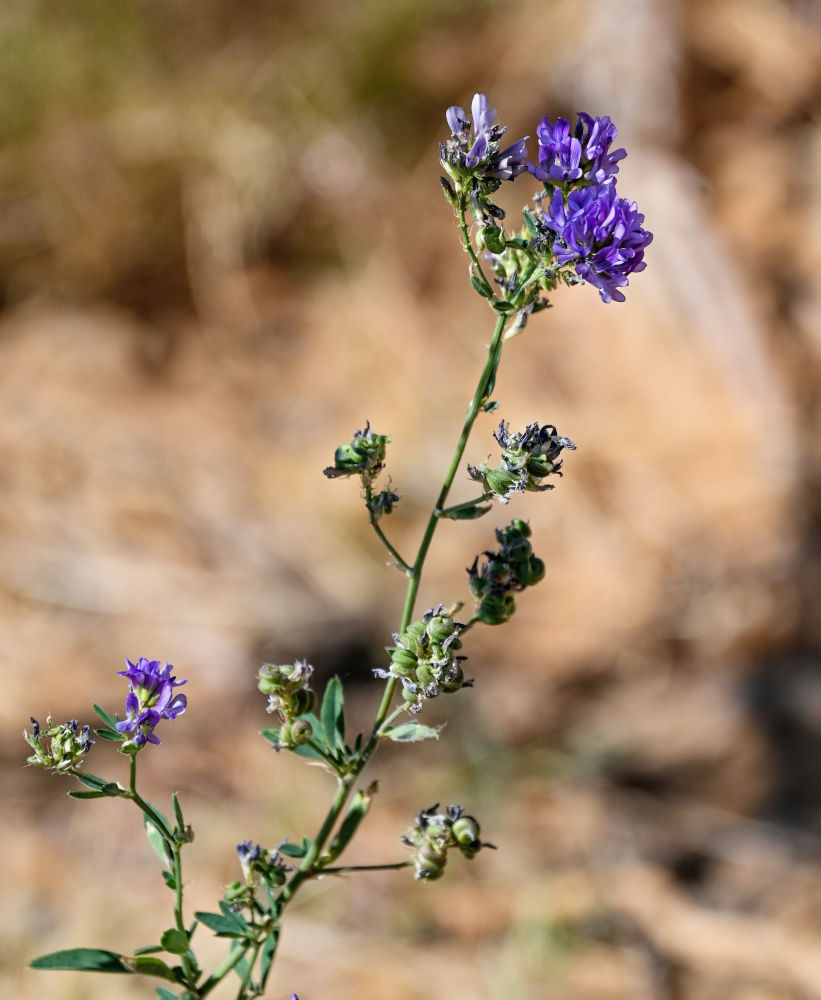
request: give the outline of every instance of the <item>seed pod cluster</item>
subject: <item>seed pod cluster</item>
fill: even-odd
[[[390,675],[401,680],[403,699],[413,707],[419,707],[424,699],[435,697],[443,693],[452,693],[469,684],[465,679],[461,664],[467,658],[455,654],[463,646],[459,635],[462,628],[440,604],[437,608],[427,610],[422,620],[411,623],[400,635],[394,633],[395,646],[387,648],[391,658]]]
[[[370,429],[369,423],[366,423],[365,429],[355,431],[353,440],[348,444],[341,444],[335,452],[333,465],[324,469],[324,474],[330,478],[346,477],[357,474],[361,476],[364,488],[369,486],[383,468],[386,455],[386,446],[391,440],[390,436],[374,434]]]
[[[300,716],[313,711],[316,703],[316,695],[309,685],[314,668],[305,661],[296,661],[290,665],[263,664],[260,669],[258,686],[260,691],[268,696],[267,712],[271,713],[275,711],[279,713],[284,723],[289,724]],[[307,739],[310,735],[310,724],[305,720],[299,720],[308,727]],[[285,746],[280,733],[280,744]]]
[[[480,829],[478,821],[473,817],[465,814],[459,805],[449,805],[444,813],[438,813],[439,803],[421,812],[415,817],[415,825],[401,840],[413,850],[414,877],[418,880],[432,881],[442,877],[446,865],[448,849],[457,849],[471,861],[482,847],[494,847],[479,840]]]
[[[492,494],[505,504],[514,494],[529,491],[542,491],[554,488],[551,484],[543,484],[542,480],[549,475],[562,475],[562,461],[559,457],[563,449],[574,450],[576,446],[572,440],[558,434],[555,426],[548,424],[541,427],[538,422],[528,425],[522,433],[511,433],[507,422],[502,420],[493,436],[502,449],[500,467],[492,468],[485,461],[478,467],[468,465],[468,472],[471,478],[482,483],[487,493]]]
[[[534,555],[530,540],[531,530],[528,524],[520,519],[514,519],[506,528],[495,530],[499,548],[497,552],[485,551],[480,566],[478,555],[468,570],[470,589],[477,602],[476,616],[485,624],[496,625],[508,621],[515,611],[514,592],[520,591],[541,581],[545,575],[545,566],[543,561]]]
[[[23,730],[24,738],[35,752],[26,761],[31,764],[63,771],[80,763],[95,742],[89,725],[80,726],[77,718],[55,726],[50,714],[46,721],[47,730],[42,730],[37,720],[31,717],[32,731]]]

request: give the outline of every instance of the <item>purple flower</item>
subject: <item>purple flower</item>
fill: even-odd
[[[162,741],[152,732],[162,717],[171,721],[186,710],[187,697],[173,692],[174,687],[183,685],[188,681],[179,681],[171,675],[172,666],[167,663],[160,667],[160,660],[151,660],[141,657],[136,664],[126,659],[128,669],[117,673],[129,679],[130,689],[126,699],[126,719],[116,723],[116,729],[122,733],[135,733],[131,740],[125,742],[124,747],[131,745],[141,747],[147,742],[158,744]]]
[[[471,104],[472,124],[463,107],[452,106],[446,110],[446,120],[452,134],[451,140],[442,147],[442,160],[456,169],[472,171],[481,166],[483,176],[499,179],[511,179],[526,170],[526,136],[503,150],[499,151],[499,141],[507,128],[494,124],[497,113],[496,109],[491,109],[486,94],[476,93]]]
[[[628,284],[628,275],[645,269],[644,251],[654,236],[641,227],[645,216],[638,212],[636,203],[619,197],[613,184],[604,183],[574,190],[564,199],[560,190],[555,191],[548,209],[542,213],[542,224],[555,234],[552,251],[559,266],[574,263],[576,275],[597,287],[603,302],[624,301],[624,295],[618,289]]]
[[[571,135],[569,120],[559,117],[554,125],[547,117],[543,118],[537,127],[539,166],[529,162],[526,167],[538,180],[564,182],[581,180],[598,184],[610,183],[618,171],[618,162],[626,156],[626,151],[622,148],[610,151],[610,147],[617,134],[617,129],[608,116],[596,118],[579,111],[577,123]]]

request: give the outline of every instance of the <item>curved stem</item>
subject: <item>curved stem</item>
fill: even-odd
[[[384,533],[379,525],[378,521],[370,507],[373,494],[372,488],[369,484],[366,488],[366,506],[368,510],[370,523],[376,534],[388,551],[393,557],[398,568],[408,575],[412,574],[412,568],[402,557]]]

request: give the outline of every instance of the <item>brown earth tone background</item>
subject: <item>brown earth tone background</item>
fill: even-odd
[[[20,731],[30,714],[87,719],[93,699],[116,711],[124,700],[123,657],[162,657],[188,679],[189,709],[142,758],[146,795],[161,802],[178,789],[197,833],[187,861],[190,908],[208,908],[237,872],[233,844],[246,837],[270,845],[314,831],[332,792],[326,775],[270,750],[256,732],[269,721],[254,682],[259,663],[303,657],[346,682],[352,719],[366,727],[379,694],[371,675],[398,620],[404,585],[367,529],[354,483],[321,477],[335,446],[365,422],[393,435],[389,472],[403,500],[389,524],[400,551],[411,554],[447,463],[490,336],[492,315],[468,287],[455,224],[439,190],[436,140],[445,137],[444,108],[484,89],[517,139],[545,114],[610,113],[629,152],[619,189],[638,201],[656,238],[624,304],[604,306],[592,288],[565,289],[505,352],[496,396],[512,424],[550,420],[579,443],[555,492],[516,503],[549,567],[547,581],[523,597],[511,626],[471,633],[467,651],[476,689],[431,706],[429,720],[449,722],[439,743],[384,751],[372,765],[381,789],[351,861],[396,860],[413,813],[435,800],[464,803],[499,847],[426,887],[397,872],[310,886],[290,911],[270,995],[315,1000],[818,1000],[821,996],[821,615],[821,5],[813,0],[524,0],[520,2],[177,0],[6,0],[0,11],[0,612],[3,889],[0,991],[5,997],[125,1000],[154,995],[150,981],[25,971],[35,954],[81,944],[125,950],[153,942],[169,923],[169,896],[129,803],[69,801],[63,779],[25,767]],[[466,596],[463,571],[508,511],[441,528],[418,608]],[[96,772],[122,777],[122,762],[101,740],[94,749]],[[474,462],[493,449],[486,417],[469,448]],[[503,201],[516,212],[532,191],[526,178]]]

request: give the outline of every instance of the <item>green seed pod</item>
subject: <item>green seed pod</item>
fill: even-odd
[[[430,620],[427,624],[426,630],[432,642],[437,643],[442,643],[456,630],[454,620],[448,615],[438,615]]]
[[[506,538],[503,549],[511,562],[519,562],[528,559],[532,554],[532,545],[526,538],[514,536],[509,542]]]
[[[391,651],[391,658],[393,669],[393,673],[399,676],[409,676],[410,672],[414,669],[417,663],[417,657],[410,651],[402,648],[398,648]]]
[[[455,677],[450,681],[441,684],[443,692],[448,693],[453,693],[461,689],[464,684],[464,674],[460,666],[457,670]]]
[[[426,688],[433,686],[436,682],[436,678],[431,668],[428,664],[422,663],[416,667],[416,678],[419,684]]]
[[[501,496],[505,496],[514,481],[513,477],[502,469],[489,469],[484,476],[485,484],[488,490],[497,495]]]
[[[526,586],[532,586],[540,582],[545,577],[546,569],[544,562],[536,556],[531,556],[528,562],[517,568],[517,574],[521,582]]]
[[[291,724],[291,739],[294,746],[305,743],[311,738],[313,731],[311,724],[307,719],[298,719]]]
[[[459,846],[474,845],[478,840],[480,829],[478,822],[474,817],[467,815],[462,815],[453,822],[451,830],[453,836]]]
[[[517,518],[512,521],[507,530],[526,538],[529,538],[532,534],[531,529],[528,523],[521,519]]]
[[[290,722],[286,722],[279,728],[278,741],[278,746],[288,749],[293,745],[292,741],[291,726]]]
[[[515,601],[512,594],[508,592],[503,593],[491,592],[484,597],[477,612],[477,616],[484,624],[493,625],[502,624],[511,618],[515,610]]]
[[[426,629],[425,623],[421,621],[415,621],[408,626],[402,636],[403,640],[407,637],[417,641],[421,639],[425,633]]]
[[[301,688],[294,692],[290,700],[292,708],[291,715],[298,716],[312,712],[316,704],[316,696],[312,689]]]
[[[445,863],[447,854],[447,848],[428,840],[426,843],[422,845],[417,853],[417,861],[427,863],[431,865],[439,865],[443,867]]]
[[[409,688],[403,688],[402,693],[402,698],[411,705],[416,705],[420,703],[421,699],[420,695]]]
[[[479,232],[483,236],[485,245],[490,252],[496,254],[501,254],[505,248],[505,244],[503,230],[497,226],[484,226]]]
[[[415,877],[417,880],[432,881],[437,880],[442,877],[447,859],[445,857],[439,862],[435,862],[418,858],[415,863]]]

